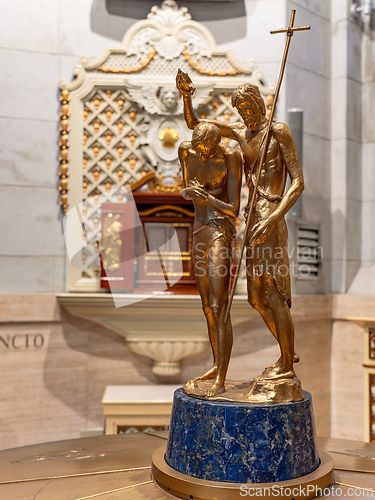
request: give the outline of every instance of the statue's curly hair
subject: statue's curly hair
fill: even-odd
[[[221,134],[219,128],[215,125],[211,123],[207,122],[201,122],[193,129],[192,139],[192,143],[200,141],[205,142],[212,144],[218,145],[221,140]]]
[[[245,84],[240,86],[235,89],[232,95],[232,106],[236,108],[238,104],[243,101],[249,101],[251,108],[255,106],[260,109],[264,117],[266,114],[266,110],[264,101],[257,86],[252,84]]]

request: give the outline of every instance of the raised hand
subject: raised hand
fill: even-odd
[[[179,68],[176,78],[176,86],[183,96],[187,96],[191,95],[192,96],[196,90],[190,78],[187,73],[182,72]]]

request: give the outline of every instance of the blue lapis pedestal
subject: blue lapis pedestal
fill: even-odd
[[[305,391],[303,401],[287,403],[269,404],[252,404],[202,400],[185,395],[180,388],[175,392],[171,420],[170,432],[165,459],[170,467],[184,474],[207,480],[215,481],[245,483],[260,483],[282,481],[296,478],[313,472],[319,466],[319,459],[311,395]]]
[[[241,485],[248,485],[261,488],[282,485],[318,484],[322,487],[326,487],[333,481],[333,463],[329,456],[318,452],[311,395],[305,391],[303,401],[276,404],[264,403],[242,403],[202,400],[186,395],[179,389],[175,392],[171,419],[170,432],[167,447],[156,451],[153,460],[153,473],[156,481],[163,488],[181,498],[234,498],[234,493],[239,494]],[[313,498],[314,494],[308,496],[295,494],[294,498]],[[196,492],[205,490],[201,495]],[[208,496],[211,490],[215,492]]]

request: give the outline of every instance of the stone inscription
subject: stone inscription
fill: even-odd
[[[0,335],[0,350],[5,350],[3,349],[12,350],[41,349],[44,345],[44,338],[42,334],[16,334],[12,335]]]

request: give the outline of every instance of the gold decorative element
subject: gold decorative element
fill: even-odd
[[[97,143],[90,147],[93,149],[95,157],[97,157],[100,151],[101,148],[102,150],[102,146],[101,146]]]
[[[110,169],[112,161],[113,161],[113,158],[109,155],[108,154],[105,158],[105,162],[108,170],[109,169]]]
[[[60,147],[65,146],[67,149],[70,146],[68,134],[66,134],[62,136],[59,144]]]
[[[135,144],[135,140],[137,137],[134,133],[133,131],[128,137],[132,146],[133,145]]]
[[[87,167],[87,163],[89,158],[85,155],[83,157],[83,168],[85,169]]]
[[[84,178],[83,181],[82,188],[84,193],[86,191],[88,186],[90,183],[90,181],[88,179]]]
[[[88,137],[89,139],[89,134],[85,131],[83,135],[83,145],[85,145],[87,141]]]
[[[232,113],[228,111],[226,111],[223,115],[225,122],[229,123],[230,121],[230,119],[232,115]]]
[[[100,129],[101,123],[99,120],[96,120],[92,122],[93,128],[94,126],[95,133],[98,133]]]
[[[83,117],[84,121],[86,121],[90,112],[90,110],[89,109],[85,107],[83,111]]]
[[[125,100],[122,98],[117,98],[116,101],[118,105],[120,110],[124,109],[123,108],[123,104],[124,106]]]
[[[58,188],[59,191],[67,191],[69,190],[68,181],[67,177],[65,176],[66,177],[62,177],[60,181],[60,186]]]
[[[94,176],[95,180],[99,180],[98,179],[100,175],[101,171],[98,167],[97,169],[92,170],[92,172]]]
[[[110,68],[107,66],[103,65],[98,67],[97,69],[103,72],[108,73],[124,73],[128,74],[141,71],[143,69],[147,66],[148,66],[151,61],[155,55],[156,51],[155,47],[152,47],[152,48],[148,55],[144,61],[138,65],[132,68],[124,67],[126,68],[121,69],[116,67]]]
[[[70,116],[69,109],[69,105],[67,104],[63,104],[61,107],[60,117],[61,116],[69,117]]]
[[[62,90],[61,95],[61,96],[60,100],[68,102],[70,101],[70,95],[68,90]]]
[[[119,181],[122,181],[124,174],[124,170],[120,169],[116,171],[117,175],[118,175]]]
[[[99,96],[95,96],[94,100],[93,101],[94,105],[96,110],[98,110],[101,102],[102,100]]]
[[[68,166],[65,162],[64,164],[61,164],[60,169],[58,174],[61,178],[63,176],[67,177],[69,172],[68,171]]]
[[[137,114],[137,113],[134,109],[130,109],[129,111],[129,115],[130,119],[134,122],[136,118]]]
[[[166,147],[173,147],[175,146],[175,142],[179,139],[179,135],[176,129],[171,127],[167,127],[162,130],[159,134],[159,139],[163,142],[163,146]]]
[[[67,132],[67,134],[70,130],[69,126],[69,122],[68,119],[64,119],[61,121],[61,125],[60,130],[62,132]]]
[[[193,60],[186,47],[183,50],[183,54],[185,59],[193,69],[202,74],[204,74],[210,76],[224,76],[235,75],[241,73],[240,71],[233,68],[229,70],[225,71],[216,71],[213,69],[209,69],[207,70],[198,66]]]
[[[117,145],[116,148],[120,157],[122,156],[125,149],[125,146],[121,143]]]
[[[69,159],[68,153],[68,149],[66,148],[67,149],[62,149],[61,152],[61,156],[60,154],[59,161],[60,161],[64,160],[68,162],[70,158]]]
[[[163,205],[161,206],[157,205],[159,206],[153,207],[145,211],[139,211],[139,215],[143,217],[145,217],[151,215],[155,213],[159,213],[163,211],[169,211],[178,212],[182,214],[183,215],[190,217],[194,217],[194,211],[190,211],[181,207],[177,205]]]
[[[149,183],[150,190],[153,192],[164,193],[180,193],[183,187],[183,182],[181,178],[177,175],[173,176],[175,183],[173,184],[164,184],[162,180],[166,177],[163,174],[158,177],[155,176]]]
[[[108,97],[111,97],[112,93],[112,91],[110,90],[106,90],[106,93]]]
[[[59,158],[60,166],[59,172],[60,182],[58,189],[60,193],[60,204],[62,208],[65,215],[69,206],[68,199],[68,194],[69,186],[68,182],[69,170],[68,168],[69,156],[68,148],[70,147],[68,133],[70,130],[68,117],[70,116],[69,109],[70,95],[68,90],[62,90],[60,98],[61,104],[61,110],[60,115],[61,121],[61,125],[59,129],[61,135],[59,143],[60,150],[60,154]]]
[[[108,145],[110,145],[113,135],[112,133],[108,131],[105,136],[106,141]]]
[[[108,122],[110,122],[113,112],[114,111],[110,108],[107,108],[105,112],[106,116]]]
[[[222,102],[218,99],[215,99],[211,102],[214,112],[217,112],[218,108],[221,103]]]
[[[111,180],[107,180],[105,183],[106,191],[109,192],[111,190],[113,182]]]
[[[129,159],[128,157],[128,161],[131,169],[132,167],[132,169],[136,166],[137,158],[131,157]]]
[[[122,132],[125,124],[123,123],[125,122],[120,121],[116,122],[116,127],[117,125],[120,135]]]

